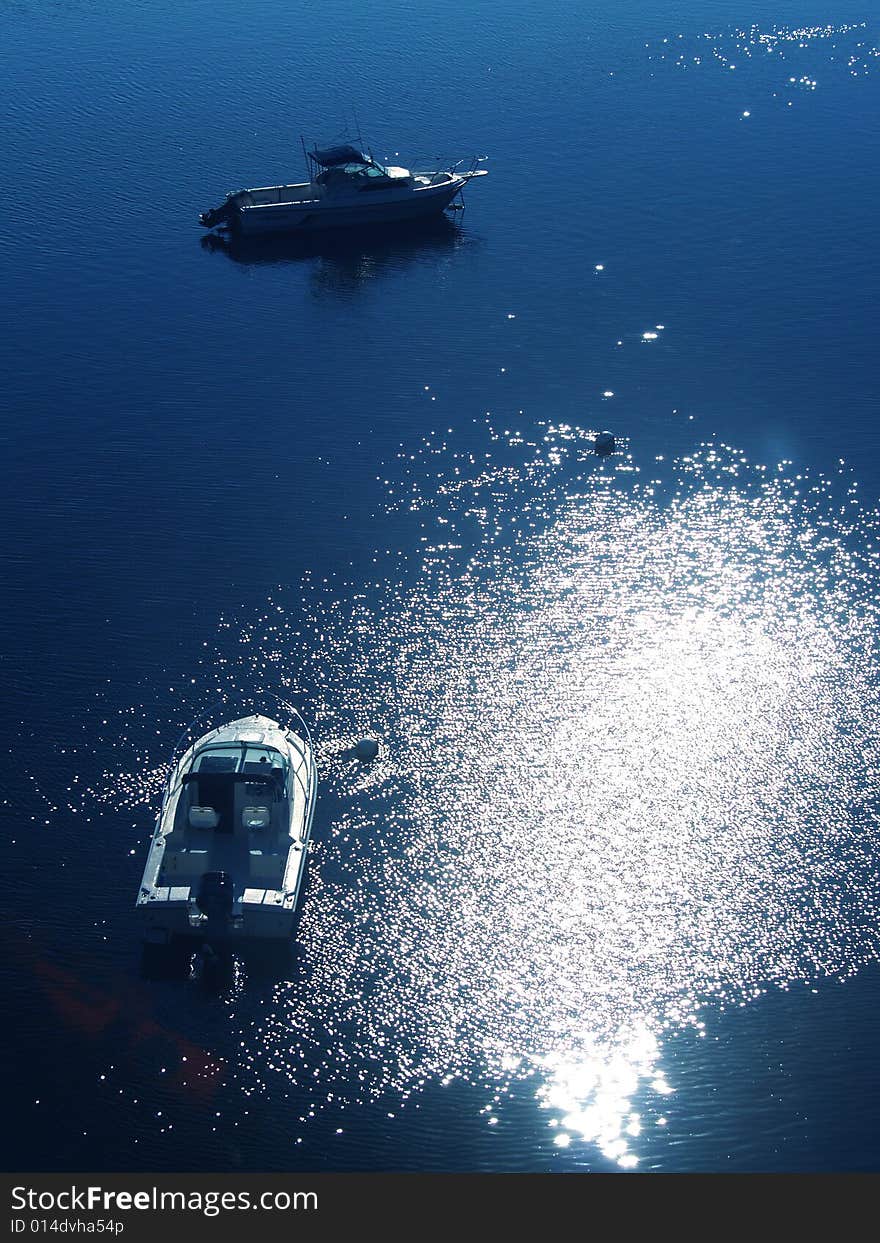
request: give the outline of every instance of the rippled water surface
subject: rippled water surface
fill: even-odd
[[[1,19],[12,57],[6,139],[14,155],[2,248],[16,314],[1,345],[8,374],[4,664],[12,696],[2,810],[10,915],[4,958],[14,1102],[22,1120],[6,1161],[21,1169],[876,1169],[878,945],[878,490],[875,352],[878,26],[838,5],[809,13],[784,3],[758,27],[732,6],[639,5],[628,17],[586,15],[567,4],[355,11],[341,5],[292,12],[267,0],[246,19],[232,2],[190,8],[18,5]],[[170,751],[185,721],[219,698],[233,713],[275,694],[300,704],[316,735],[321,789],[295,958],[237,957],[219,982],[188,961],[157,979],[142,971],[132,905]],[[490,176],[472,188],[463,221],[417,233],[238,251],[200,245],[194,216],[231,186],[289,177],[298,129],[331,139],[357,106],[359,124],[386,153],[488,151]],[[363,732],[382,738],[380,759],[362,767],[350,750]],[[597,458],[592,436],[608,426],[618,452]]]

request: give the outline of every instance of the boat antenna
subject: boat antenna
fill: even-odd
[[[303,135],[301,134],[300,136],[302,148],[308,174],[311,178],[311,161],[309,160]]]
[[[359,123],[354,108],[352,108],[352,115],[357,133],[359,146],[359,150],[363,150],[363,143]]]

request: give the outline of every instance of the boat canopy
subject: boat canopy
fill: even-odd
[[[309,153],[316,162],[326,168],[334,167],[339,165],[352,163],[363,164],[371,164],[370,158],[361,151],[350,145],[342,145],[324,149],[316,149]]]

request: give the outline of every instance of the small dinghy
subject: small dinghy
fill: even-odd
[[[167,944],[176,936],[223,941],[290,939],[305,869],[317,789],[317,774],[309,731],[299,714],[289,709],[293,724],[285,726],[263,715],[247,716],[214,729],[176,753],[153,836],[136,905],[144,925],[144,940],[154,944]]]

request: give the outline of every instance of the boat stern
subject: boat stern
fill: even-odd
[[[250,886],[239,892],[228,873],[205,873],[197,886],[162,886],[139,896],[137,907],[143,923],[142,940],[148,944],[165,944],[184,938],[199,942],[235,943],[244,941],[285,940],[292,938],[295,926],[298,891],[267,889]]]
[[[200,213],[199,221],[202,226],[208,229],[213,229],[219,226],[231,227],[238,218],[241,205],[240,201],[245,191],[228,192],[223,203],[216,207]]]

